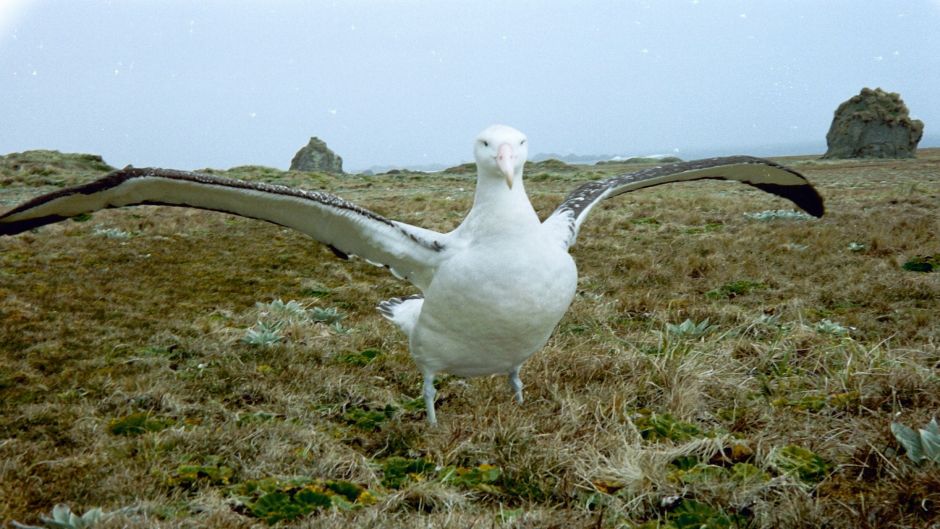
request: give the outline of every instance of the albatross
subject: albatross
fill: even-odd
[[[713,179],[737,181],[784,198],[816,218],[824,214],[823,199],[802,174],[770,161],[748,156],[722,157],[670,164],[585,183],[573,190],[544,221],[540,220],[525,191],[523,171],[528,151],[527,136],[510,126],[494,125],[481,132],[473,144],[478,176],[473,204],[465,219],[452,232],[441,233],[389,219],[331,194],[176,170],[126,167],[92,182],[39,196],[0,215],[0,235],[13,235],[74,216],[102,209],[138,205],[182,206],[235,214],[295,229],[324,244],[340,257],[357,256],[385,268],[415,286],[422,293],[379,302],[378,311],[406,334],[411,355],[423,376],[423,392],[428,422],[436,424],[434,376],[442,372],[468,377],[504,373],[517,402],[524,402],[520,369],[525,360],[545,345],[571,303],[576,292],[577,268],[569,252],[588,213],[601,201],[635,190],[674,182]]]

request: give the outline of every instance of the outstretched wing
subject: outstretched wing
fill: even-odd
[[[581,224],[590,210],[602,200],[635,190],[667,183],[705,179],[735,180],[790,200],[809,214],[820,218],[824,213],[823,199],[808,181],[798,172],[765,159],[746,156],[735,156],[704,159],[659,166],[602,180],[588,182],[574,189],[544,222],[545,229],[568,248],[575,243]]]
[[[11,235],[81,214],[102,209],[136,205],[161,205],[190,207],[229,213],[270,222],[297,230],[328,246],[340,257],[355,255],[375,264],[386,266],[394,273],[423,289],[427,287],[444,250],[443,234],[391,220],[328,193],[308,191],[277,185],[244,181],[182,171],[147,168],[126,168],[111,173],[95,181],[37,197],[0,215],[0,235]]]

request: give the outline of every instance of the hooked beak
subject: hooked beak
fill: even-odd
[[[511,189],[513,185],[515,159],[515,155],[512,148],[508,143],[504,143],[499,147],[496,159],[500,171],[503,175],[509,188]]]

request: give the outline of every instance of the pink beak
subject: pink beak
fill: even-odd
[[[514,173],[515,155],[512,148],[508,143],[504,143],[499,147],[496,159],[500,171],[505,177],[507,185],[511,190],[513,183]]]

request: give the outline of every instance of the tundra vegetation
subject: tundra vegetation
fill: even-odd
[[[934,459],[940,382],[940,151],[920,150],[916,159],[882,161],[781,159],[810,177],[827,200],[828,214],[820,221],[789,213],[785,202],[741,185],[709,182],[675,184],[634,193],[598,205],[573,250],[581,275],[577,298],[546,348],[523,365],[527,402],[515,404],[504,378],[439,378],[440,427],[428,428],[420,396],[421,376],[411,363],[403,336],[373,310],[378,300],[412,293],[409,285],[362,261],[344,262],[305,236],[276,226],[213,212],[159,206],[102,211],[0,241],[0,520],[51,528],[55,522],[131,528],[366,527],[928,527],[940,521],[940,462]],[[330,191],[395,219],[443,231],[453,228],[470,207],[475,180],[468,172],[342,176],[242,167],[213,173]],[[32,196],[101,176],[109,169],[99,157],[42,151],[8,156],[0,161],[0,210]],[[561,170],[540,166],[526,184],[537,210],[546,215],[576,183],[639,168],[636,164],[608,164]]]

